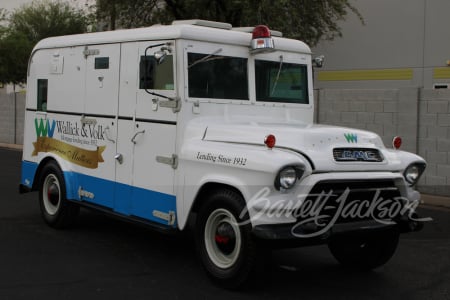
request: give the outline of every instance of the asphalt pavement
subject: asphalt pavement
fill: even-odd
[[[36,193],[20,195],[18,191],[21,151],[0,149],[0,300],[15,299],[147,299],[450,299],[450,210],[442,207],[428,206],[419,210],[422,217],[432,217],[421,232],[402,235],[397,252],[388,264],[374,271],[364,273],[348,270],[339,266],[325,246],[319,246],[275,251],[268,259],[266,270],[241,291],[228,291],[213,285],[205,275],[196,256],[191,234],[186,233],[173,236],[166,236],[135,225],[119,221],[91,211],[83,210],[74,227],[68,230],[55,230],[49,227],[41,220]]]

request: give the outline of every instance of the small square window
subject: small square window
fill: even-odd
[[[95,69],[109,69],[109,57],[96,57],[95,60]]]
[[[47,105],[48,85],[48,80],[46,79],[38,79],[37,82],[38,89],[37,94],[37,110],[40,111],[47,111]]]

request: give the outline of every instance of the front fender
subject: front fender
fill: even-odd
[[[305,158],[293,151],[282,149],[269,149],[264,146],[221,142],[201,141],[185,143],[180,152],[179,159],[179,177],[178,181],[183,191],[179,191],[177,199],[178,226],[183,229],[201,188],[206,184],[213,183],[221,184],[233,187],[240,191],[246,202],[265,186],[274,189],[274,180],[280,169],[288,165],[303,165],[305,177],[312,172],[311,166]]]
[[[415,163],[421,163],[426,164],[426,162],[423,158],[416,154],[404,151],[391,149],[384,149],[383,153],[388,159],[388,160],[392,166],[393,164],[397,170],[403,172],[410,164]]]

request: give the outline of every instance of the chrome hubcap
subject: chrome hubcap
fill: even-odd
[[[240,253],[242,239],[240,230],[236,220],[232,213],[224,209],[216,209],[209,216],[205,226],[205,232],[204,236],[206,249],[209,257],[216,266],[224,269],[232,267],[238,258]]]
[[[49,174],[45,179],[43,186],[43,202],[46,212],[50,215],[55,215],[60,207],[61,199],[60,185],[57,177],[53,174]]]

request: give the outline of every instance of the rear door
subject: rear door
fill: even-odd
[[[83,52],[86,60],[85,95],[84,113],[80,118],[82,127],[79,132],[83,144],[83,148],[90,149],[89,153],[79,154],[78,159],[82,162],[87,161],[80,178],[80,185],[78,193],[82,199],[111,209],[114,205],[115,164],[117,125],[116,119],[118,111],[120,64],[121,54],[121,44],[117,44],[93,45],[86,47]]]

